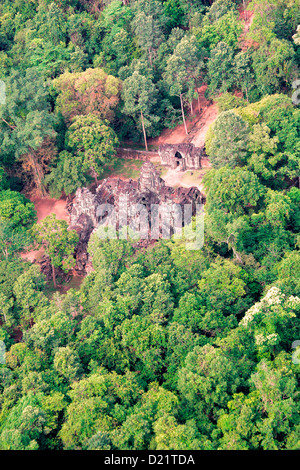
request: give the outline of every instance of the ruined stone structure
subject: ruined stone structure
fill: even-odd
[[[161,163],[168,166],[173,169],[177,168],[182,171],[189,170],[196,170],[201,168],[201,158],[203,155],[203,148],[199,148],[195,147],[192,143],[182,143],[180,144],[164,144],[160,145],[158,152],[160,157]]]
[[[159,176],[152,162],[147,162],[143,164],[141,171],[140,176],[138,183],[138,187],[139,191],[144,192],[151,191],[155,193],[158,193],[164,188],[165,184],[164,180]]]
[[[79,188],[76,192],[75,197],[68,202],[67,209],[70,215],[70,226],[77,231],[80,240],[75,253],[77,262],[76,269],[81,273],[89,270],[89,262],[86,248],[91,234],[101,226],[115,225],[117,230],[121,229],[123,225],[133,226],[140,223],[140,218],[142,213],[149,215],[149,228],[151,224],[151,210],[155,204],[160,205],[161,217],[160,221],[162,229],[165,223],[171,225],[176,222],[178,213],[185,204],[192,204],[194,216],[196,209],[196,204],[204,204],[204,199],[198,188],[194,187],[188,188],[174,188],[166,186],[164,181],[159,175],[151,162],[145,162],[141,169],[140,177],[138,181],[131,180],[125,181],[119,178],[110,177],[102,181],[94,194],[86,188]],[[147,246],[149,240],[143,239],[136,245]],[[126,220],[120,216],[126,203]],[[114,211],[110,212],[113,206]]]

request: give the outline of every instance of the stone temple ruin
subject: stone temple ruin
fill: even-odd
[[[100,225],[107,226],[116,220],[116,229],[120,230],[122,226],[137,223],[142,212],[149,214],[149,226],[151,226],[151,218],[150,214],[153,204],[159,204],[162,211],[160,222],[162,228],[165,221],[172,219],[170,225],[172,228],[172,221],[176,220],[176,210],[183,208],[186,203],[192,206],[192,215],[196,214],[196,204],[204,204],[204,198],[197,187],[183,188],[184,187],[175,188],[166,186],[164,181],[159,175],[151,162],[145,162],[142,167],[138,181],[131,179],[127,181],[114,177],[105,178],[96,189],[95,194],[86,188],[79,188],[76,192],[74,197],[68,201],[67,208],[70,215],[70,228],[75,229],[79,235],[79,241],[76,251],[76,271],[80,273],[88,272],[91,267],[87,252],[87,246],[90,236]],[[127,220],[122,222],[119,218],[121,205],[126,198],[127,209]],[[137,242],[137,246],[146,246],[152,242],[145,238]],[[114,208],[114,214],[105,209],[105,205]],[[136,211],[136,204],[140,204],[141,212]]]
[[[168,166],[173,169],[177,169],[182,171],[189,170],[194,170],[201,169],[201,160],[204,154],[203,148],[199,148],[195,147],[193,143],[182,143],[180,144],[164,144],[160,145],[158,152],[160,159],[162,164]]]

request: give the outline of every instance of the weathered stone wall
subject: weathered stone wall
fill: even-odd
[[[162,144],[159,148],[158,153],[162,164],[168,166],[173,169],[178,168],[183,171],[188,170],[196,170],[201,168],[201,160],[203,153],[203,148],[199,148],[195,147],[192,143],[183,143],[179,144]]]
[[[171,216],[171,228],[176,219],[178,210],[183,210],[185,204],[192,204],[195,212],[197,204],[205,203],[204,197],[197,187],[185,188],[181,187],[175,188],[166,186],[164,181],[159,175],[151,162],[145,162],[141,170],[139,181],[131,180],[125,181],[120,178],[108,178],[102,181],[94,194],[86,188],[78,189],[73,199],[68,202],[67,209],[70,214],[70,222],[71,228],[75,229],[79,235],[79,242],[76,252],[76,268],[78,272],[89,272],[91,264],[87,254],[87,246],[91,233],[97,229],[100,225],[104,226],[111,225],[114,216],[104,208],[106,204],[113,208],[116,216],[116,230],[120,229],[122,225],[134,224],[139,221],[140,214],[133,208],[138,203],[150,215],[153,205],[160,205],[162,227],[169,224]],[[120,222],[119,218],[120,208],[126,198],[128,220]],[[141,240],[142,246],[152,243],[152,240]]]
[[[118,148],[117,151],[117,155],[122,158],[126,159],[137,160],[148,161],[150,161],[148,160],[160,162],[160,158],[158,152],[153,151],[137,150],[129,148]]]

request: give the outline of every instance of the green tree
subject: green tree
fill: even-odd
[[[61,267],[67,273],[75,264],[74,251],[79,238],[75,230],[68,230],[68,225],[66,221],[57,219],[55,214],[51,214],[43,219],[40,223],[34,225],[32,229],[32,234],[36,247],[44,247],[46,255],[50,258],[52,269],[53,284],[56,288],[55,273],[55,268]]]
[[[279,153],[290,154],[292,159],[297,160],[297,155],[299,144],[300,110],[296,108],[288,97],[282,94],[277,94],[267,97],[260,102],[258,110],[262,119],[272,132],[270,134],[272,138],[276,135],[279,141],[278,146]]]
[[[69,391],[71,400],[66,412],[65,420],[61,429],[60,435],[65,449],[79,449],[86,445],[89,439],[97,433],[101,428],[102,432],[110,433],[117,425],[122,423],[130,412],[132,407],[140,396],[142,391],[137,382],[135,373],[127,372],[123,375],[119,375],[114,372],[108,373],[105,369],[101,368],[96,371],[88,377],[72,383],[72,389]]]
[[[31,239],[30,234],[27,230],[14,229],[9,221],[0,221],[0,257],[7,259],[19,252],[22,251],[31,244]]]
[[[288,4],[283,0],[260,0],[254,4],[257,12],[254,17],[251,29],[251,33],[255,39],[260,41],[268,39],[270,37],[277,37],[281,39],[291,40],[291,37],[295,30],[300,19],[298,0],[290,0]],[[249,3],[249,9],[253,9],[254,2]]]
[[[158,122],[160,118],[154,114],[153,109],[156,103],[157,97],[157,91],[155,86],[151,81],[151,80],[135,71],[132,75],[125,80],[123,84],[122,95],[124,103],[124,112],[130,116],[132,116],[137,124],[142,126],[146,151],[148,149],[146,130],[147,128],[151,128],[152,124]]]
[[[19,308],[21,312],[20,313],[21,320],[22,325],[26,325],[30,324],[30,321],[34,315],[33,313],[35,309],[44,307],[48,305],[47,299],[42,291],[45,286],[45,277],[40,271],[40,266],[32,265],[23,273],[19,276],[14,284],[13,291],[15,298],[15,306]]]
[[[299,328],[299,319],[300,301],[298,297],[294,296],[287,296],[276,286],[269,288],[264,296],[261,300],[253,305],[245,314],[240,323],[251,331],[255,339],[256,350],[259,360],[264,359],[271,359],[274,354],[279,352],[283,349],[290,350],[290,347]]]
[[[59,94],[56,100],[56,110],[61,112],[66,121],[70,123],[73,117],[79,115],[95,114],[101,119],[107,119],[112,122],[114,115],[114,109],[117,105],[119,100],[120,80],[112,76],[107,74],[101,69],[97,67],[93,69],[91,67],[83,72],[73,73],[67,72],[61,75],[53,81],[53,85]]]
[[[103,9],[101,25],[105,30],[105,35],[102,42],[102,52],[94,58],[94,62],[103,58],[106,70],[111,70],[116,76],[118,73],[120,68],[130,64],[135,50],[135,47],[132,36],[130,33],[130,25],[133,15],[132,9],[121,1],[117,0],[113,0]]]
[[[265,42],[256,50],[252,53],[253,67],[256,82],[262,96],[269,94],[280,92],[283,87],[289,86],[292,81],[297,78],[297,72],[294,60],[295,53],[292,45],[287,41],[274,38],[269,42]]]
[[[198,99],[198,107],[200,113],[200,98],[197,89],[200,85],[204,72],[204,64],[203,51],[200,49],[195,36],[184,36],[177,45],[172,55],[168,59],[166,66],[165,79],[170,88],[171,95],[178,95],[178,90],[182,90],[179,94],[182,103],[182,94],[186,93],[188,101],[191,103],[191,111],[192,109],[192,101],[197,95]],[[182,109],[182,114],[184,119],[183,107]]]
[[[23,227],[26,228],[30,228],[36,220],[36,212],[34,208],[34,204],[22,194],[18,192],[9,190],[0,191],[0,217],[1,221],[10,221],[11,227],[15,229]]]
[[[80,360],[77,351],[72,350],[69,346],[64,347],[60,347],[55,354],[53,362],[54,367],[57,372],[68,381],[72,381],[77,379],[80,377],[81,367]]]
[[[185,26],[186,20],[185,16],[184,15],[184,10],[182,7],[181,1],[179,0],[166,0],[163,5],[165,14],[169,19],[168,23],[168,27],[171,29],[182,26]]]
[[[46,38],[51,41],[54,46],[66,41],[66,24],[62,9],[57,5],[53,2],[47,5],[42,1],[39,6],[37,13],[34,18],[34,24],[40,37]]]
[[[283,259],[277,264],[276,268],[277,274],[277,278],[276,285],[286,294],[288,294],[300,296],[300,265],[299,263],[300,259],[300,255],[298,251],[292,251],[286,253]]]
[[[36,73],[35,69],[27,69],[25,76],[15,70],[6,81],[7,97],[4,105],[0,106],[0,119],[1,123],[0,130],[1,155],[13,153],[17,159],[21,162],[25,171],[30,172],[38,190],[45,194],[42,182],[44,176],[43,165],[41,159],[41,155],[37,152],[43,145],[46,138],[53,138],[55,134],[53,129],[54,119],[53,115],[49,111],[50,109],[48,100],[49,92],[45,84],[44,78]]]
[[[0,247],[1,257],[7,258],[20,251],[26,246],[30,245],[31,240],[29,231],[36,219],[36,212],[34,209],[34,204],[22,194],[15,191],[5,190],[0,192]]]
[[[42,350],[48,359],[52,361],[52,357],[57,350],[57,348],[66,346],[74,340],[74,331],[77,322],[68,314],[58,310],[56,305],[51,304],[48,308],[43,307],[37,316],[34,311],[35,323],[31,328],[25,331],[23,337],[26,344],[30,350],[36,349],[37,350]],[[57,375],[56,378],[52,380],[57,380]]]
[[[200,27],[196,26],[193,31],[197,38],[201,47],[204,47],[208,53],[219,44],[222,43],[227,45],[231,48],[237,48],[238,40],[243,30],[242,22],[239,21],[237,11],[231,10],[224,14],[214,21],[213,20],[213,16],[218,13],[216,8],[212,16],[206,15],[205,16],[202,21]]]
[[[164,10],[162,4],[156,0],[149,2],[146,0],[134,0],[132,7],[134,14],[132,25],[135,35],[137,36],[140,47],[147,53],[151,67],[153,64],[153,57],[160,44],[164,39],[164,28],[167,20],[164,14]]]
[[[178,387],[181,397],[189,404],[198,423],[198,429],[202,426],[201,421],[206,424],[206,433],[212,426],[204,419],[210,417],[217,417],[219,410],[225,407],[231,396],[238,390],[241,380],[233,362],[218,349],[209,344],[202,347],[197,347],[186,356],[185,365],[179,372],[179,376]]]
[[[266,194],[266,190],[256,175],[244,168],[236,167],[232,169],[228,167],[224,167],[219,169],[211,169],[205,176],[204,181],[207,197],[207,212],[210,216],[217,209],[221,209],[227,214],[239,216],[253,212],[258,210],[262,207],[263,199]]]
[[[295,155],[288,152],[280,152],[278,149],[279,140],[277,136],[271,137],[271,129],[265,124],[257,124],[253,126],[253,130],[249,137],[249,150],[252,154],[247,165],[251,169],[265,182],[275,189],[286,186],[286,178],[289,177],[292,181],[299,172],[299,167],[300,163]]]
[[[131,360],[135,365],[135,369],[140,370],[144,380],[149,381],[159,380],[164,367],[164,352],[166,345],[166,333],[162,325],[154,319],[134,315],[130,320],[128,319],[124,320],[122,324],[116,328],[115,333],[119,339],[123,348],[129,349]]]
[[[235,79],[235,85],[237,88],[242,90],[246,97],[247,101],[249,101],[249,95],[252,91],[254,87],[254,78],[252,68],[252,63],[251,52],[248,50],[237,53],[235,56],[235,65],[234,69]]]
[[[251,384],[251,392],[247,395],[243,393],[234,394],[232,398],[228,403],[228,411],[219,418],[218,425],[223,435],[220,441],[220,449],[259,450],[265,450],[270,449],[275,450],[292,449],[296,444],[299,425],[299,403],[296,390],[296,375],[293,369],[293,365],[288,357],[282,351],[274,361],[261,361],[257,367],[257,371],[253,373],[250,380]]]
[[[178,370],[183,367],[186,356],[191,351],[197,346],[202,345],[205,340],[204,338],[192,332],[192,330],[195,331],[193,325],[189,329],[187,319],[183,317],[181,310],[179,306],[180,314],[180,320],[176,323],[176,310],[174,311],[174,315],[171,322],[167,327],[167,340],[165,362],[166,360],[166,372],[164,375],[164,386],[169,389],[173,390],[177,390],[178,374]],[[196,323],[193,318],[192,320],[194,324]],[[189,294],[191,299],[192,295],[193,294]]]
[[[207,18],[212,22],[218,21],[222,16],[231,11],[233,11],[237,12],[237,7],[236,2],[235,2],[231,0],[215,0],[209,9],[209,10],[207,14]]]
[[[236,96],[231,93],[227,92],[225,92],[215,99],[216,102],[218,106],[218,110],[220,114],[221,113],[225,111],[228,111],[233,109],[242,108],[246,106],[246,102],[243,98],[239,97]]]
[[[213,96],[217,95],[223,92],[231,91],[235,83],[235,63],[234,65],[235,57],[234,50],[228,45],[224,42],[218,42],[218,44],[212,49],[209,60],[207,66],[207,71],[208,87],[210,95]]]
[[[156,382],[150,383],[146,392],[141,395],[140,399],[135,405],[130,414],[118,429],[116,429],[112,434],[113,445],[120,450],[146,449],[156,447],[154,440],[154,427],[156,422],[161,418],[167,416],[176,416],[178,412],[179,401],[177,395],[167,390]]]
[[[132,245],[129,241],[121,239],[102,239],[95,233],[90,238],[88,246],[88,252],[92,258],[93,268],[97,271],[106,272],[110,272],[115,280],[120,277],[122,273],[126,270],[126,264],[128,263],[134,252]]]
[[[244,164],[247,154],[248,142],[250,129],[247,123],[238,115],[233,111],[227,111],[220,114],[212,126],[209,133],[206,138],[206,150],[210,158],[213,168],[220,168],[226,165],[233,167]]]
[[[165,415],[157,420],[154,425],[155,436],[154,440],[157,450],[200,450],[204,448],[202,441],[203,440],[197,428],[195,421],[191,420],[188,421],[184,424],[178,424],[174,416],[169,416]]]
[[[45,413],[42,408],[41,401],[41,395],[37,396],[29,392],[28,396],[21,398],[15,406],[13,406],[8,415],[2,428],[0,436],[0,448],[8,450],[39,450],[42,439],[45,434],[45,429],[47,422]]]
[[[103,121],[95,114],[89,114],[85,116],[74,116],[72,124],[71,124],[67,133],[67,141],[68,145],[79,158],[82,163],[82,173],[91,170],[97,186],[98,184],[97,176],[103,172],[103,165],[111,161],[115,154],[115,151],[118,144],[118,139],[114,131],[108,125],[107,121]]]
[[[50,196],[59,199],[63,190],[67,196],[76,192],[77,189],[86,185],[87,179],[83,171],[83,159],[79,156],[74,156],[64,149],[59,155],[56,165],[45,177],[44,182],[49,192]]]

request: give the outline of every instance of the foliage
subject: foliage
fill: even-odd
[[[84,173],[91,169],[94,175],[100,174],[103,170],[103,165],[111,160],[115,154],[115,150],[118,144],[118,140],[116,134],[108,125],[107,121],[103,121],[95,114],[89,114],[85,116],[75,116],[69,128],[66,138],[69,146],[75,154],[75,158],[82,167],[82,172]]]
[[[55,277],[54,272],[55,268],[61,267],[67,273],[75,264],[75,260],[73,256],[74,250],[79,238],[75,230],[68,230],[68,225],[66,221],[57,219],[55,214],[51,214],[45,218],[39,223],[34,225],[32,229],[32,235],[36,246],[44,248],[47,255],[50,259],[53,270],[53,281],[55,285]]]
[[[123,84],[122,95],[124,102],[124,113],[133,117],[133,118],[140,128],[147,130],[152,135],[156,134],[152,127],[161,119],[155,113],[154,111],[157,98],[157,89],[150,79],[142,75],[136,70],[132,75],[125,80]],[[145,140],[145,144],[147,148],[146,138]]]
[[[238,115],[234,111],[230,110],[220,114],[214,123],[213,122],[209,141],[206,140],[206,149],[214,168],[219,168],[226,165],[233,167],[243,164],[246,159],[249,134],[250,130],[246,122]]]
[[[70,122],[73,117],[78,115],[95,114],[101,119],[105,119],[112,120],[113,116],[113,110],[118,102],[118,98],[120,83],[118,79],[110,75],[108,75],[100,68],[89,69],[83,72],[72,73],[66,72],[53,81],[53,85],[58,93],[56,104],[57,110],[61,112],[65,119]]]
[[[63,191],[67,196],[73,193],[75,193],[78,188],[84,186],[87,182],[86,175],[82,172],[83,162],[81,156],[74,156],[65,150],[60,153],[55,167],[45,176],[44,183],[47,188],[48,188],[50,196],[59,199]]]
[[[227,0],[60,0],[0,1],[0,80],[0,148],[0,450],[151,450],[299,450],[299,384],[300,280],[300,191],[299,186],[300,110],[291,98],[293,81],[299,78],[299,0],[256,0],[247,6],[254,14],[249,33],[242,17],[243,2]],[[87,248],[89,272],[82,278],[73,276],[76,254],[87,241],[53,214],[37,222],[32,196],[68,196],[69,204],[76,189],[113,172],[131,178],[142,162],[131,160],[132,171],[125,174],[123,162],[114,158],[118,143],[145,141],[178,124],[180,119],[193,119],[193,100],[207,83],[206,99],[216,101],[220,113],[206,134],[205,149],[213,168],[203,168],[202,192],[205,196],[204,246],[201,250],[187,250],[184,239],[159,240],[146,247],[108,227],[91,234]],[[38,247],[43,262],[30,263],[20,252]],[[195,140],[200,116],[187,141]],[[52,265],[52,282],[48,278],[48,262]]]

